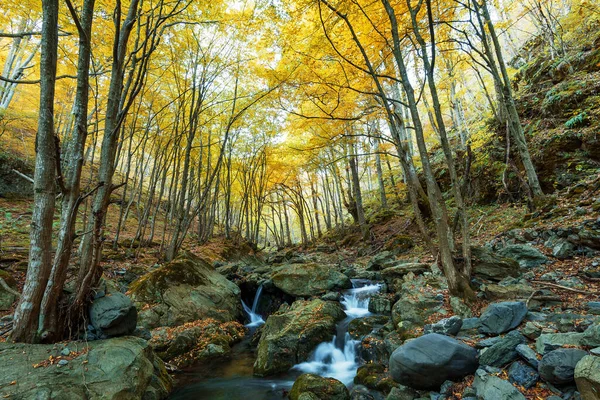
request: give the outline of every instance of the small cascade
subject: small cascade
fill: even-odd
[[[259,326],[265,323],[261,315],[258,314],[257,311],[258,306],[262,292],[263,287],[264,286],[260,285],[256,293],[253,301],[252,308],[249,308],[242,299],[242,305],[244,310],[251,321],[245,326],[251,329]]]
[[[331,341],[319,344],[309,360],[296,365],[293,369],[306,373],[311,373],[326,377],[332,377],[348,385],[352,383],[358,369],[357,356],[357,349],[360,341],[352,339],[348,331],[348,325],[351,320],[370,315],[368,308],[370,297],[381,289],[381,284],[374,284],[364,280],[352,280],[353,288],[344,293],[341,303],[346,313],[347,317],[337,325],[337,334]]]

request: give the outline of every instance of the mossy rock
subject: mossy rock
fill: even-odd
[[[241,314],[240,290],[235,284],[229,281],[214,269],[209,263],[189,252],[184,252],[177,259],[158,268],[133,282],[130,287],[130,296],[140,311],[139,316],[140,324],[147,328],[154,328],[160,326],[174,326],[204,318],[213,318],[219,321],[231,321],[237,319]]]
[[[277,270],[272,279],[275,286],[287,294],[296,297],[305,297],[322,295],[326,292],[351,288],[351,281],[347,276],[336,270],[336,266],[332,265],[325,265],[313,263],[307,264],[293,264],[284,266]]]
[[[320,377],[320,376],[312,374],[302,374],[295,382],[289,394],[290,400],[299,400],[304,393],[311,393],[320,399],[335,400],[350,400],[350,395],[348,390],[344,384],[336,379]],[[315,398],[313,396],[308,398]]]
[[[367,335],[372,332],[374,328],[380,327],[386,324],[390,319],[388,316],[380,315],[375,315],[361,318],[357,318],[349,322],[348,331],[350,335],[353,339],[359,339]]]

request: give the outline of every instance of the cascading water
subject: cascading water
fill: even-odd
[[[264,286],[260,285],[256,293],[253,301],[252,308],[249,308],[242,299],[242,305],[244,310],[251,321],[245,326],[251,329],[259,326],[265,323],[261,315],[258,314],[257,311],[258,306],[263,287]]]
[[[352,383],[358,369],[357,356],[357,349],[360,341],[352,339],[348,331],[348,325],[351,320],[370,315],[368,308],[370,297],[381,289],[381,284],[372,284],[368,281],[360,280],[352,280],[353,288],[344,293],[341,303],[345,310],[347,317],[337,325],[337,334],[332,341],[319,344],[309,360],[296,365],[293,369],[326,377],[332,377],[348,385]]]

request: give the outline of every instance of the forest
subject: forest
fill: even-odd
[[[141,399],[441,400],[600,399],[600,4],[593,0],[221,0],[207,3],[189,0],[23,0],[0,4],[0,393],[10,399]]]

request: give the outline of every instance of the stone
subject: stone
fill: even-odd
[[[371,271],[379,271],[395,264],[398,262],[394,255],[391,251],[382,251],[371,258],[368,262],[366,266],[366,270]]]
[[[487,298],[492,301],[507,300],[528,299],[533,292],[534,291],[532,287],[526,284],[518,283],[520,284],[502,285],[490,284],[486,285],[483,290]]]
[[[278,311],[268,317],[263,327],[257,350],[257,358],[254,365],[254,374],[260,376],[267,376],[287,371],[294,365],[306,360],[311,351],[321,342],[330,341],[335,334],[337,322],[346,317],[339,303],[327,302],[317,299],[310,301],[297,300],[290,308],[283,307]]]
[[[477,351],[473,348],[448,336],[432,333],[409,341],[395,350],[390,358],[390,372],[394,381],[406,386],[417,389],[438,389],[445,380],[456,380],[473,373],[477,368],[478,364],[477,357]]]
[[[525,325],[521,331],[523,335],[532,340],[536,339],[540,336],[542,332],[542,328],[538,323],[534,322],[528,321]]]
[[[371,316],[356,318],[351,321],[348,326],[348,332],[353,339],[360,339],[365,336],[371,333],[375,328],[379,328],[386,324],[390,319],[389,317],[381,315],[374,315],[376,316]]]
[[[433,293],[420,293],[413,296],[403,296],[392,306],[392,319],[395,325],[402,321],[409,321],[419,326],[422,326],[428,317],[439,312],[443,304],[440,300],[437,299]]]
[[[446,335],[456,336],[460,330],[462,326],[462,319],[457,316],[452,316],[452,317],[441,320],[433,324],[429,324],[424,326],[424,333],[438,333]]]
[[[600,315],[600,301],[591,301],[586,304],[586,307],[588,311],[588,313],[596,315]]]
[[[165,399],[172,388],[172,380],[165,369],[164,364],[154,353],[146,341],[133,337],[120,337],[90,342],[69,342],[68,346],[76,355],[65,365],[52,365],[36,368],[37,364],[47,361],[50,354],[57,358],[59,350],[55,345],[40,345],[0,343],[0,363],[2,370],[0,374],[0,397],[24,400],[54,399],[69,400],[89,399],[94,400],[154,400]]]
[[[465,304],[463,300],[458,297],[452,296],[450,298],[450,305],[454,313],[462,318],[469,318],[473,317],[473,314],[471,309]]]
[[[412,400],[417,398],[417,393],[412,389],[408,387],[400,385],[401,386],[392,388],[385,400]]]
[[[525,396],[514,386],[509,382],[500,378],[497,376],[489,374],[482,369],[476,370],[473,386],[476,389],[478,398],[484,400],[526,400]]]
[[[371,312],[376,314],[391,315],[392,306],[392,302],[388,296],[384,295],[376,294],[371,297],[369,301],[368,310]]]
[[[466,331],[479,329],[481,326],[481,321],[479,318],[475,317],[470,317],[472,318],[466,318],[462,320],[461,332],[462,331]]]
[[[565,346],[578,347],[595,347],[600,346],[600,323],[595,324],[590,326],[583,332],[553,333],[545,333],[540,335],[536,341],[536,349],[538,353],[545,354],[551,351]]]
[[[559,259],[566,259],[572,257],[575,253],[576,247],[570,242],[566,239],[560,238],[553,244],[552,248],[552,252],[553,256]]]
[[[409,273],[418,274],[431,270],[429,264],[419,263],[403,263],[394,266],[383,269],[381,273],[386,282],[391,283],[395,279],[400,279]]]
[[[130,287],[130,296],[140,311],[138,317],[138,324],[146,328],[151,329],[161,326],[175,326],[205,318],[211,318],[223,322],[236,320],[242,316],[241,310],[240,291],[237,285],[227,279],[213,268],[211,264],[189,252],[184,250],[176,259],[157,268],[132,283]]]
[[[527,389],[532,387],[536,384],[539,379],[539,375],[535,369],[521,361],[512,363],[508,371],[509,382],[525,387]]]
[[[332,378],[327,378],[312,374],[302,374],[295,381],[289,394],[289,400],[299,400],[302,393],[311,393],[319,399],[340,400],[350,400],[350,394],[344,383]]]
[[[508,276],[517,276],[519,272],[519,263],[513,259],[504,257],[494,253],[490,249],[483,247],[472,247],[473,267],[474,275],[486,279],[496,281],[500,281]]]
[[[526,315],[528,310],[524,302],[503,302],[499,303],[494,303],[489,305],[480,317],[481,323],[479,330],[483,333],[493,336],[506,332],[515,328],[522,322]]]
[[[375,398],[369,391],[369,389],[363,386],[359,385],[355,385],[352,389],[352,390],[350,394],[350,399],[353,400],[375,400]]]
[[[508,245],[499,250],[498,254],[503,257],[510,258],[516,260],[521,268],[531,269],[547,262],[547,257],[540,251],[532,246],[521,244],[516,244],[512,245]]]
[[[574,376],[578,390],[583,400],[592,399],[600,399],[600,357],[599,357],[589,355],[582,358],[577,364],[575,369]]]
[[[518,355],[516,348],[518,345],[525,342],[525,338],[517,331],[511,331],[495,344],[488,348],[480,355],[479,362],[482,365],[487,365],[497,367],[501,367],[517,359]]]
[[[100,334],[100,336],[111,337],[131,334],[135,330],[137,323],[137,310],[130,298],[121,293],[112,293],[94,300],[89,307],[90,322]]]
[[[543,356],[538,365],[538,371],[541,378],[546,381],[554,385],[560,385],[572,383],[574,379],[574,371],[577,364],[583,357],[587,355],[587,352],[577,349],[566,348],[552,351]]]
[[[336,266],[313,263],[297,264],[286,265],[278,269],[272,277],[273,284],[280,290],[289,295],[296,297],[306,297],[322,295],[327,292],[332,291],[351,288],[352,284],[349,278],[341,272],[337,271]]]
[[[525,344],[520,344],[516,346],[516,351],[518,355],[530,365],[535,368],[537,369],[538,367],[538,362],[537,353],[528,346]]]

